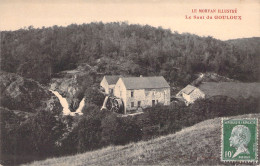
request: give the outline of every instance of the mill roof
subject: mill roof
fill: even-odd
[[[123,77],[121,78],[123,82],[125,85],[126,89],[155,89],[164,88],[168,88],[170,87],[166,80],[162,76],[159,76],[155,77]]]
[[[111,76],[105,75],[107,76],[104,76],[107,81],[107,82],[109,85],[116,84],[118,80],[121,76],[119,75],[115,75]]]

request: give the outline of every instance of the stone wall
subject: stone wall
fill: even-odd
[[[182,93],[183,98],[186,100],[186,105],[188,105],[195,102],[197,99],[201,98],[205,98],[205,95],[202,91],[197,88],[188,95],[184,93]]]
[[[200,90],[199,89],[195,89],[192,93],[190,97],[191,99],[191,103],[192,103],[196,100],[200,98],[205,98],[205,94]]]
[[[104,88],[106,94],[109,94],[109,86],[105,78],[103,78],[100,84],[100,86]]]
[[[152,102],[154,99],[154,104],[170,105],[170,88],[164,88],[160,89],[147,89],[131,90],[127,90],[126,93],[126,105],[125,103],[126,110],[134,110],[138,109],[138,100],[140,103],[140,107],[145,108],[153,105]],[[133,92],[133,97],[131,97],[131,92]],[[134,104],[132,107],[132,103]]]
[[[124,107],[127,108],[125,107],[126,105],[126,89],[124,85],[122,80],[120,78],[114,88],[114,96],[115,96],[123,100]],[[124,111],[126,114],[126,109]]]

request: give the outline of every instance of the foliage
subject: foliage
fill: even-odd
[[[241,98],[235,100],[235,99],[225,96],[215,96],[210,98],[197,100],[194,104],[187,107],[185,105],[172,103],[170,107],[158,105],[159,106],[148,108],[146,109],[144,114],[139,117],[138,118],[136,123],[143,127],[143,138],[147,139],[157,135],[162,135],[175,132],[185,127],[191,126],[199,122],[209,119],[217,117],[225,117],[244,114],[253,113],[259,113],[260,111],[259,102],[259,98],[251,98],[253,97],[247,99]],[[149,128],[147,129],[146,126],[156,126],[157,123],[158,129],[150,132],[144,130],[152,130]]]
[[[92,150],[97,148],[100,147],[101,131],[101,119],[97,116],[84,116],[80,121],[76,129],[75,127],[75,130],[77,130],[77,152],[83,152],[88,150]]]
[[[114,114],[112,114],[108,116],[102,121],[102,141],[106,144],[113,144],[117,145],[124,144],[131,142],[135,142],[139,140],[141,140],[142,136],[141,126],[139,126],[136,122],[134,118],[119,118]]]
[[[132,143],[122,146],[110,146],[97,150],[71,156],[65,156],[58,158],[52,158],[42,161],[36,161],[30,164],[30,166],[41,165],[75,165],[75,161],[79,165],[223,165],[220,155],[221,145],[221,118],[216,118],[207,120],[190,127],[188,127],[179,132],[147,141],[141,141],[137,143]],[[233,116],[229,118],[248,118],[252,117],[252,114],[247,114],[245,115]],[[253,114],[254,118],[260,118],[260,113],[256,114]]]
[[[125,22],[104,23],[94,23],[78,25],[73,24],[66,27],[61,27],[55,26],[48,28],[37,29],[31,28],[14,31],[5,31],[1,32],[1,69],[10,72],[17,73],[25,77],[29,77],[44,83],[48,83],[49,79],[56,73],[65,70],[76,68],[79,63],[85,62],[93,66],[97,67],[97,71],[103,74],[109,74],[144,75],[163,75],[169,82],[179,85],[187,84],[194,78],[194,74],[198,72],[213,72],[243,81],[258,81],[260,72],[258,65],[259,60],[257,44],[252,44],[248,47],[244,47],[244,43],[259,43],[259,38],[247,39],[247,42],[231,41],[224,42],[210,37],[201,37],[187,33],[181,34],[165,29],[152,27],[148,25],[143,26],[139,25],[130,25]]]
[[[85,97],[87,102],[90,103],[92,103],[100,107],[100,105],[101,107],[105,98],[105,95],[98,90],[99,89],[93,88],[87,88],[84,94]]]
[[[259,98],[253,98],[243,99],[245,98],[234,99],[224,96],[217,96],[209,98],[197,100],[194,104],[187,107],[182,104],[172,104],[168,106],[159,105],[145,109],[143,114],[134,116],[120,117],[114,113],[106,111],[102,111],[95,105],[92,107],[85,107],[83,111],[85,115],[77,117],[54,117],[51,112],[41,111],[24,121],[15,116],[15,114],[4,109],[1,109],[1,149],[2,153],[12,155],[26,155],[37,154],[43,156],[51,156],[72,154],[79,153],[96,149],[110,145],[123,145],[131,142],[135,142],[141,140],[145,140],[175,132],[192,125],[205,120],[217,117],[222,117],[260,112],[259,102]],[[57,140],[61,140],[61,144],[57,144]]]
[[[16,121],[22,124],[10,125],[14,123],[9,119],[13,111],[9,111],[9,116],[7,113],[1,112],[1,118],[8,119],[5,125],[1,122],[1,136],[3,136],[1,139],[1,153],[5,154],[17,156],[30,155],[34,156],[38,155],[43,157],[48,156],[55,154],[58,149],[57,145],[55,143],[58,138],[63,134],[64,130],[64,125],[60,120],[55,118],[52,113],[45,111],[41,111],[34,115],[32,115],[24,121]],[[5,135],[2,135],[3,133],[4,131]]]

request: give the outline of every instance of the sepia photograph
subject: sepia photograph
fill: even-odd
[[[85,0],[0,0],[0,166],[44,166],[138,165],[258,165],[260,153],[259,127],[260,123],[260,0]]]

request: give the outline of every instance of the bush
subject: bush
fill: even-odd
[[[55,145],[55,141],[62,135],[64,127],[63,123],[57,120],[50,112],[45,111],[41,111],[36,114],[28,119],[15,129],[13,137],[16,138],[12,144],[14,145],[13,150],[13,151],[8,153],[15,154],[27,154],[50,155],[54,154],[57,149],[57,146]]]
[[[109,115],[102,120],[101,129],[102,127],[102,143],[106,145],[113,144],[115,144],[117,141],[120,134],[121,134],[119,130],[120,126],[119,118],[117,117],[115,113],[113,113]]]
[[[109,112],[101,111],[98,109],[85,109],[84,112],[84,116],[79,116],[76,123],[75,121],[77,117],[74,117],[74,127],[73,127],[71,132],[69,132],[67,137],[66,138],[62,140],[62,151],[63,151],[67,152],[64,154],[69,154],[83,152],[96,149],[101,147],[105,145],[103,144],[102,139],[102,129],[101,125],[104,118],[110,114]]]
[[[131,117],[124,118],[120,118],[119,121],[119,127],[118,132],[121,133],[118,138],[115,144],[125,144],[131,142],[135,142],[141,140],[142,136],[142,126],[139,126],[137,123],[135,118],[130,116]]]
[[[90,104],[84,108],[84,115],[76,117],[54,117],[52,113],[44,111],[40,111],[23,122],[21,118],[17,117],[16,114],[5,109],[1,109],[1,153],[17,156],[28,155],[51,156],[78,153],[97,149],[111,144],[116,145],[123,145],[132,142],[149,139],[158,136],[176,132],[185,127],[191,126],[198,122],[217,117],[253,113],[259,113],[259,98],[251,98],[245,99],[241,98],[236,100],[225,96],[216,96],[211,98],[197,100],[194,104],[187,107],[181,104],[174,104],[169,107],[165,106],[159,105],[145,109],[143,114],[134,116],[120,117],[115,113],[107,111],[100,111],[98,107],[94,104]],[[57,144],[58,139],[61,144]]]
[[[85,92],[86,101],[89,103],[92,103],[96,105],[101,107],[104,101],[105,97],[105,95],[101,93],[98,89],[90,88],[88,88]]]
[[[52,113],[45,111],[41,111],[36,114],[36,115],[29,119],[28,120],[22,127],[21,125],[21,131],[24,127],[27,131],[28,135],[20,139],[27,141],[25,140],[31,140],[32,147],[33,153],[40,154],[50,154],[48,155],[54,154],[57,149],[57,146],[55,145],[56,139],[57,141],[59,137],[61,137],[63,133],[65,128],[64,124],[53,116]],[[26,132],[22,132],[20,133],[24,133]]]

